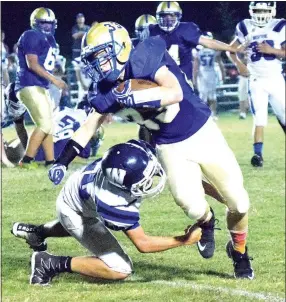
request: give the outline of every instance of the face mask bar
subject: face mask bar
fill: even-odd
[[[272,18],[272,12],[270,9],[268,12],[262,11],[264,12],[260,12],[259,13],[260,9],[253,9],[252,12],[251,16],[254,23],[258,26],[263,26],[267,24]]]
[[[51,21],[43,19],[39,19],[35,20],[35,28],[36,28],[40,31],[47,35],[51,34],[53,35],[55,34],[55,30],[57,27],[57,20]],[[45,28],[45,24],[52,24],[51,29],[50,31],[46,31]]]
[[[166,179],[166,175],[162,167],[158,161],[156,160],[158,159],[153,159],[151,160],[155,161],[154,166],[152,171],[148,177],[146,177],[139,182],[135,184],[132,185],[131,190],[131,194],[136,197],[140,197],[144,198],[149,197],[154,197],[156,196],[163,191],[165,185]],[[155,176],[161,177],[159,182],[156,186],[152,188],[153,183],[154,179],[152,178]]]
[[[158,18],[158,23],[161,29],[162,29],[167,32],[171,32],[172,31],[178,26],[180,17],[175,13],[159,13]]]

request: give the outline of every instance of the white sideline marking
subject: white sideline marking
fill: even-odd
[[[267,301],[272,302],[285,302],[285,299],[271,293],[262,293],[252,292],[244,290],[235,289],[224,287],[219,287],[208,285],[198,284],[191,281],[189,282],[182,280],[174,281],[158,280],[154,280],[156,281],[151,281],[147,283],[150,284],[160,284],[175,287],[184,287],[191,288],[198,291],[208,290],[211,291],[220,292],[231,295],[236,296],[244,296],[250,298],[255,298],[259,300]],[[145,279],[139,278],[131,278],[135,281],[142,281]]]

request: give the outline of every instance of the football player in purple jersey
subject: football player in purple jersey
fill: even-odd
[[[202,229],[202,237],[198,244],[199,253],[205,258],[213,257],[215,246],[214,235],[215,223],[215,217],[205,198],[205,193],[202,183],[203,176],[215,188],[222,197],[223,202],[227,207],[227,225],[232,239],[227,245],[228,256],[234,261],[235,277],[253,279],[254,275],[246,247],[246,241],[248,221],[249,198],[243,184],[243,178],[240,168],[232,151],[227,144],[222,134],[211,118],[210,108],[196,95],[179,67],[169,54],[164,40],[158,36],[147,38],[133,49],[131,40],[125,28],[115,22],[101,22],[92,27],[83,39],[82,44],[82,57],[93,83],[90,88],[88,98],[94,110],[83,125],[76,131],[55,163],[49,171],[49,177],[55,184],[59,184],[63,178],[69,164],[82,150],[104,119],[106,114],[112,113],[126,120],[145,126],[150,130],[158,152],[158,156],[166,172],[171,192],[177,204],[181,207],[188,217],[197,221]],[[132,91],[131,86],[131,79],[143,79],[155,82],[159,86],[143,90]],[[117,91],[118,84],[124,82],[124,89]],[[244,247],[244,252],[237,251],[237,246]],[[234,52],[238,49],[233,47],[230,51]]]
[[[57,78],[51,74],[54,68],[56,51],[56,43],[54,34],[57,23],[54,12],[50,9],[41,7],[34,10],[30,17],[30,21],[31,29],[24,32],[21,36],[18,42],[18,48],[19,68],[17,72],[15,89],[17,98],[23,102],[27,108],[32,119],[36,126],[30,138],[25,155],[21,161],[19,166],[31,168],[37,165],[32,162],[41,143],[45,152],[46,165],[54,163],[54,155],[52,133],[52,103],[48,92],[49,84],[52,83],[60,89],[67,89],[66,83],[62,80]]]

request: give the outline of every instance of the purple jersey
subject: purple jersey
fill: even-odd
[[[17,71],[16,84],[15,90],[18,91],[18,90],[28,86],[38,86],[43,87],[47,89],[49,86],[49,81],[38,75],[28,68],[25,56],[28,54],[33,54],[38,56],[38,63],[45,69],[50,72],[54,69],[56,48],[56,41],[52,35],[46,35],[41,32],[37,30],[26,30],[21,36],[18,42],[18,50],[19,66]]]
[[[124,80],[133,79],[144,79],[153,81],[157,70],[163,66],[167,66],[170,71],[177,77],[183,91],[183,100],[179,103],[167,106],[163,108],[130,108],[122,107],[122,104],[118,103],[112,91],[113,85],[103,80],[97,84],[91,85],[88,97],[91,104],[99,113],[113,113],[127,120],[138,123],[140,125],[145,125],[152,133],[156,144],[168,144],[181,141],[189,137],[198,131],[205,123],[210,115],[210,110],[208,106],[201,101],[199,97],[194,94],[194,92],[187,82],[185,75],[167,52],[164,40],[159,37],[151,37],[138,44],[136,48],[132,50],[129,60],[125,68]]]
[[[166,32],[160,29],[159,24],[153,25],[149,25],[149,36],[155,36],[159,35],[166,43],[168,52],[175,61],[186,75],[188,79],[192,79],[192,49],[196,47],[198,44],[199,39],[202,33],[201,32],[197,25],[191,22],[180,22],[177,28],[171,32]]]

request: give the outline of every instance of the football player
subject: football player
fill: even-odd
[[[249,8],[251,19],[246,19],[238,23],[236,27],[236,36],[231,45],[236,47],[241,44],[245,47],[247,54],[247,66],[234,54],[230,54],[237,67],[239,72],[243,76],[249,76],[249,92],[250,106],[254,119],[254,124],[255,128],[254,135],[254,145],[253,143],[254,154],[251,160],[251,164],[255,167],[263,167],[263,144],[264,128],[267,124],[268,110],[268,99],[278,120],[285,133],[285,81],[282,75],[282,65],[281,58],[285,58],[286,54],[285,47],[286,25],[285,19],[274,19],[276,12],[276,2],[271,1],[269,2],[258,1],[250,3]]]
[[[178,2],[172,1],[164,1],[159,4],[156,11],[156,17],[158,24],[156,25],[150,25],[146,31],[144,31],[144,37],[160,35],[159,36],[166,41],[167,48],[169,53],[186,75],[190,85],[192,85],[192,73],[193,69],[192,64],[193,59],[192,56],[192,49],[198,45],[202,45],[206,48],[224,51],[228,50],[229,45],[214,39],[210,39],[204,36],[197,25],[192,22],[180,22],[182,15],[182,10]]]
[[[58,220],[39,226],[21,223],[14,223],[12,233],[16,236],[24,239],[33,249],[42,251],[33,253],[31,260],[32,271],[30,279],[31,284],[48,285],[55,275],[66,272],[74,272],[96,278],[118,280],[127,278],[133,271],[133,265],[130,258],[110,231],[123,231],[140,252],[145,253],[158,252],[177,247],[195,244],[201,238],[201,230],[198,226],[187,227],[185,234],[174,237],[163,237],[146,235],[140,223],[139,209],[143,198],[154,196],[158,194],[163,190],[166,178],[165,173],[155,155],[155,150],[142,141],[131,140],[131,141],[113,146],[105,153],[103,157],[71,175],[57,198],[57,212]],[[92,256],[80,257],[56,256],[43,251],[47,248],[45,237],[62,237],[64,236],[73,236],[81,245],[89,250]],[[156,178],[160,179],[155,186],[154,182]]]
[[[55,157],[58,157],[65,145],[72,136],[77,129],[84,123],[87,117],[91,110],[91,106],[87,100],[84,100],[78,104],[76,108],[72,109],[73,108],[64,107],[62,111],[54,112],[53,117],[53,133],[54,151]],[[89,142],[79,155],[79,157],[85,158],[89,158],[91,156],[96,156],[97,152],[103,141],[104,133],[103,126],[101,126],[95,133]],[[40,147],[35,157],[35,161],[44,161],[44,150]]]
[[[217,99],[216,94],[217,80],[217,73],[215,69],[215,63],[217,62],[219,66],[222,77],[223,82],[225,78],[225,71],[220,52],[210,49],[202,47],[198,51],[194,60],[193,72],[194,86],[198,88],[199,94],[201,99],[210,106],[214,120],[218,119],[216,115]],[[202,35],[209,38],[213,40],[213,36],[211,32],[207,32]]]
[[[203,175],[217,190],[221,194],[224,204],[228,207],[227,218],[227,224],[232,240],[227,245],[228,256],[234,260],[236,277],[252,279],[254,275],[246,247],[246,241],[248,220],[249,198],[243,184],[243,177],[239,166],[232,151],[228,146],[222,134],[212,119],[210,109],[194,92],[188,83],[184,74],[168,53],[165,41],[159,37],[151,37],[138,44],[131,52],[132,46],[131,40],[125,28],[115,22],[102,22],[92,27],[83,39],[82,44],[82,58],[89,69],[90,77],[95,80],[89,91],[89,100],[94,110],[88,117],[84,125],[77,130],[53,166],[49,171],[49,177],[55,184],[59,184],[63,178],[69,164],[86,145],[95,131],[103,121],[107,113],[113,113],[125,119],[145,126],[151,131],[158,153],[159,158],[167,174],[171,192],[177,204],[182,208],[189,218],[196,220],[202,229],[202,237],[198,245],[200,254],[205,258],[213,257],[215,246],[214,236],[215,218],[205,198],[205,194],[202,184]],[[158,87],[135,91],[131,90],[131,79],[146,79],[157,83]],[[120,92],[116,89],[118,83],[124,81],[124,89]],[[211,148],[206,148],[207,143]]]
[[[4,145],[2,139],[2,162],[8,167],[15,167],[11,162],[16,162],[14,159],[20,160],[27,145],[28,141],[28,136],[27,131],[25,127],[24,116],[27,110],[24,104],[17,99],[15,92],[15,83],[10,83],[6,88],[4,92],[5,107],[3,109],[2,114],[1,129],[5,128],[14,123],[15,129],[17,134],[20,141],[17,147],[11,146],[6,144],[6,148]]]
[[[145,14],[138,17],[135,22],[135,32],[136,38],[133,38],[132,40],[133,46],[135,46],[141,41],[143,41],[144,37],[143,33],[146,28],[151,24],[157,24],[157,21],[155,17],[149,14]]]
[[[19,39],[18,43],[19,69],[17,73],[15,89],[17,98],[23,102],[27,108],[36,126],[29,140],[28,146],[25,155],[20,163],[20,166],[30,168],[34,167],[33,160],[41,143],[45,151],[46,166],[54,162],[54,155],[52,133],[52,103],[48,92],[49,82],[61,89],[67,89],[66,83],[62,80],[56,77],[51,74],[54,68],[55,60],[56,42],[54,36],[57,23],[54,12],[50,9],[41,7],[34,10],[30,17],[30,21],[31,29],[24,32]]]

